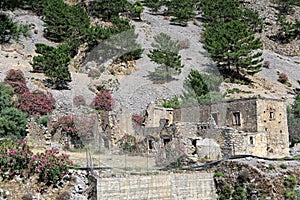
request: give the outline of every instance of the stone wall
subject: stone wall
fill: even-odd
[[[125,177],[114,177],[104,178],[99,177],[94,181],[97,181],[97,199],[104,199],[117,200],[121,199],[140,200],[149,200],[153,199],[174,200],[178,199],[195,200],[201,199],[202,200],[209,200],[216,199],[216,194],[214,182],[213,178],[213,174],[209,173],[204,173],[195,172],[191,173],[180,173],[164,174],[143,176],[133,175],[129,175]]]
[[[267,133],[268,153],[268,157],[283,157],[289,154],[289,137],[287,121],[287,117],[286,106],[284,101],[279,100],[263,99],[258,100],[257,109],[258,112],[257,117],[258,131],[263,131]]]

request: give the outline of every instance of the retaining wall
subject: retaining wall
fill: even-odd
[[[125,177],[98,177],[94,179],[97,185],[95,193],[97,194],[97,199],[106,200],[104,199],[115,200],[125,199],[128,200],[165,200],[177,200],[181,199],[190,200],[211,200],[216,199],[216,192],[212,173],[204,173],[194,172],[192,173],[177,173],[153,175],[144,176],[136,175],[129,175]]]

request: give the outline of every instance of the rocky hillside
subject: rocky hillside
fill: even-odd
[[[82,70],[75,70],[71,65],[72,81],[70,84],[70,90],[51,90],[57,101],[57,108],[61,108],[69,110],[72,106],[72,101],[73,97],[80,94],[86,97],[88,103],[92,101],[94,87],[108,80],[115,80],[118,85],[118,89],[113,94],[116,101],[116,109],[121,105],[126,107],[135,113],[139,113],[145,109],[147,104],[158,99],[165,99],[182,93],[184,79],[186,78],[191,69],[218,74],[218,71],[211,60],[207,55],[200,40],[203,29],[201,22],[196,19],[188,23],[187,27],[171,25],[166,17],[159,15],[151,15],[147,9],[141,15],[141,21],[134,21],[132,22],[138,35],[138,41],[144,50],[142,57],[133,65],[133,69],[128,73],[121,73],[112,75],[109,73],[104,74],[97,78],[88,77],[86,73],[82,73]],[[275,17],[274,16],[275,11],[272,5],[267,1],[263,3],[249,1],[247,4],[252,8],[258,10],[261,18],[265,21],[266,27],[260,36],[264,43],[263,56],[264,60],[269,62],[268,68],[263,68],[261,72],[256,75],[252,78],[254,84],[248,85],[243,85],[227,83],[222,84],[223,91],[228,93],[226,98],[232,98],[255,97],[255,96],[286,99],[288,103],[292,102],[295,95],[294,89],[299,87],[298,80],[300,76],[298,68],[300,61],[300,56],[295,56],[297,49],[295,45],[289,44],[284,46],[276,44],[267,37],[274,32]],[[20,42],[1,46],[0,63],[1,72],[0,75],[0,80],[4,80],[5,72],[12,68],[24,70],[31,90],[38,88],[46,89],[41,82],[45,78],[43,74],[31,73],[32,68],[29,63],[34,55],[36,55],[34,44],[39,43],[55,46],[56,44],[47,40],[43,36],[43,21],[32,13],[28,11],[18,10],[8,13],[15,21],[32,26],[28,37],[21,37]],[[181,50],[180,53],[184,67],[181,74],[173,81],[163,84],[155,84],[148,78],[149,72],[153,71],[156,66],[154,62],[151,62],[147,55],[152,48],[151,45],[154,36],[162,32],[168,34],[174,39],[181,41],[188,41],[189,45],[188,48]],[[284,73],[288,76],[291,86],[289,87],[277,81],[279,73]],[[108,63],[105,68],[112,68]],[[85,67],[89,63],[85,63]]]

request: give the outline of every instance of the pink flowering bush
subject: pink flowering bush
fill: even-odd
[[[55,100],[52,95],[51,93],[43,93],[45,92],[38,90],[36,90],[30,93],[28,92],[20,96],[18,106],[18,108],[25,112],[26,112],[31,115],[45,115],[51,112],[54,108],[55,104]]]
[[[114,101],[111,94],[108,90],[103,90],[98,93],[94,99],[91,106],[95,109],[98,110],[107,111],[111,111],[113,107],[114,103]]]
[[[33,153],[29,150],[29,148],[24,141],[17,142],[11,140],[7,140],[4,144],[2,143],[0,151],[1,155],[0,156],[0,175],[4,180],[11,179],[16,175],[20,175],[22,177],[28,177],[30,173],[31,172],[27,170],[27,166],[30,162],[31,157]]]
[[[168,167],[172,168],[181,167],[183,163],[183,162],[187,156],[185,152],[185,148],[183,144],[177,141],[172,141],[164,145],[162,145],[158,150],[157,154],[155,158],[155,162],[157,166],[162,167]]]
[[[29,146],[23,141],[18,142],[10,140],[1,143],[0,148],[0,175],[4,180],[13,179],[16,175],[27,178],[31,176],[36,174],[38,177],[38,181],[49,185],[57,183],[68,171],[69,170],[69,166],[73,164],[68,155],[63,153],[62,155],[55,149],[48,150],[44,153],[40,153],[34,154],[30,151]]]
[[[47,184],[54,184],[60,180],[67,173],[69,169],[69,166],[73,164],[71,160],[69,160],[69,155],[62,153],[61,155],[56,149],[52,149],[50,150],[46,150],[46,152],[44,153],[38,153],[31,158],[33,158],[31,163],[34,163],[34,173],[37,173],[39,178],[39,182],[43,182]]]

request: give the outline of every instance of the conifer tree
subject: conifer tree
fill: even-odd
[[[65,88],[67,83],[71,81],[71,76],[68,67],[69,62],[71,58],[70,57],[68,53],[69,49],[70,48],[64,45],[61,45],[57,48],[45,45],[46,44],[36,44],[37,49],[36,52],[41,55],[36,56],[33,58],[33,62],[30,64],[32,65],[35,72],[44,72],[46,76],[50,78],[50,79],[54,85],[54,87],[59,89],[61,88]]]
[[[170,0],[172,1],[167,1],[166,5],[168,9],[167,13],[173,16],[173,18],[171,18],[171,22],[184,26],[186,26],[188,21],[193,18],[196,14],[195,13],[194,3],[196,3],[192,0]]]
[[[157,35],[154,37],[155,43],[152,43],[152,47],[157,48],[149,52],[148,57],[152,59],[150,60],[160,65],[155,70],[155,72],[150,73],[150,77],[154,79],[159,79],[156,81],[161,81],[163,82],[172,80],[172,76],[180,74],[183,67],[181,63],[181,56],[178,54],[180,49],[179,46],[178,41],[172,40],[170,36],[164,33],[160,33],[162,34]]]
[[[132,3],[131,5],[127,0],[94,0],[96,1],[91,1],[89,4],[89,9],[88,7],[89,13],[90,15],[105,19],[106,20],[110,20],[115,17],[119,17],[119,14],[122,13],[129,11],[132,7]]]
[[[213,26],[207,26],[204,35],[204,43],[208,53],[211,57],[217,64],[221,73],[234,79],[237,78],[241,78],[248,74],[253,75],[261,70],[261,64],[262,60],[261,58],[262,52],[253,52],[260,48],[262,44],[259,38],[255,38],[253,32],[248,30],[248,25],[245,23],[238,20],[234,20],[229,22],[217,24]]]

